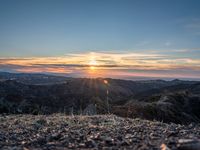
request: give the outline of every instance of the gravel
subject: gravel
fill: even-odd
[[[0,149],[16,150],[43,149],[53,150],[58,149],[58,150],[71,149],[129,149],[142,150],[155,150],[159,149],[164,150],[200,150],[200,124],[181,125],[172,123],[168,124],[160,122],[137,119],[122,118],[114,115],[77,116],[68,116],[61,114],[55,114],[51,115],[0,115]]]

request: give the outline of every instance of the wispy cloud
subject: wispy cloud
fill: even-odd
[[[139,53],[127,52],[121,53],[107,52],[89,52],[87,53],[83,53],[69,54],[59,57],[39,57],[17,58],[0,58],[0,71],[28,72],[35,72],[55,73],[68,75],[85,76],[90,76],[95,77],[102,76],[126,78],[126,76],[151,76],[160,77],[164,76],[181,77],[200,77],[200,59],[182,58],[174,58],[169,55],[156,53],[151,53],[143,52]],[[93,66],[91,63],[91,61],[96,63]],[[91,66],[95,67],[95,70],[93,67],[91,70]]]
[[[196,35],[200,35],[200,18],[194,18],[189,21],[186,22],[188,23],[185,23],[184,27],[186,27],[184,28]]]

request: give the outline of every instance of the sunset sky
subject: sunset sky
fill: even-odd
[[[145,78],[157,78],[165,79],[172,78],[195,79],[200,80],[200,0],[0,0],[0,71],[13,72],[40,73],[47,73],[75,77],[107,77],[127,79]]]

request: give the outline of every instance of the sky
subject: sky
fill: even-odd
[[[46,73],[77,77],[108,77],[128,79],[145,78],[160,78],[164,79],[169,78],[200,79],[200,1],[198,0],[92,0],[0,0],[0,71],[13,72],[40,73]]]

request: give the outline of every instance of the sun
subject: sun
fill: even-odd
[[[96,68],[97,67],[91,66],[90,65],[90,70],[95,70]]]
[[[90,70],[95,70],[97,65],[98,65],[97,61],[93,59],[89,61],[89,64]]]

